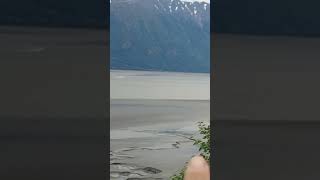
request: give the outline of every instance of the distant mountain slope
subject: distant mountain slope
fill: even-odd
[[[178,0],[111,0],[110,17],[111,31],[110,35],[111,57],[111,68],[116,69],[132,69],[147,70],[170,71],[199,72],[209,72],[210,62],[210,8],[208,3],[202,2],[186,2]]]

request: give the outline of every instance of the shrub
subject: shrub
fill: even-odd
[[[194,138],[195,137],[188,138],[194,142],[193,146],[194,145],[195,145],[199,147],[199,151],[203,157],[207,160],[208,164],[210,161],[210,154],[211,150],[210,145],[210,124],[208,125],[203,122],[199,122],[198,124],[199,134],[201,135],[200,139]],[[183,180],[184,176],[184,172],[186,168],[185,166],[184,168],[170,178],[172,180]]]

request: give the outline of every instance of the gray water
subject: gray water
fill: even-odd
[[[131,71],[111,70],[110,83],[110,87],[111,99],[163,99],[202,100],[210,100],[210,73],[186,73],[164,72],[138,71]]]
[[[190,158],[198,153],[197,149],[188,138],[197,134],[197,122],[202,121],[209,122],[210,111],[209,90],[209,74],[178,73],[158,72],[128,71],[111,71],[111,101],[110,141],[111,145],[110,160],[110,179],[147,178],[151,179],[160,178],[167,179],[172,175],[181,169]],[[151,167],[161,171],[160,173],[152,174],[144,171],[143,168]]]

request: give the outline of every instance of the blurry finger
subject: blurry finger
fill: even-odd
[[[187,168],[185,172],[184,180],[210,180],[210,168],[208,164],[205,159],[201,156],[194,156],[190,161],[187,166]]]

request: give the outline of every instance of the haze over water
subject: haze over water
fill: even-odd
[[[191,73],[161,72],[139,71],[133,71],[111,70],[110,83],[110,91],[112,99],[158,99],[167,100],[171,99],[178,100],[210,100],[210,73]]]

